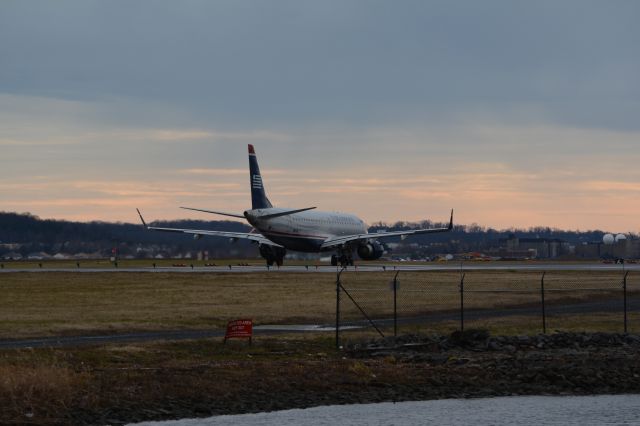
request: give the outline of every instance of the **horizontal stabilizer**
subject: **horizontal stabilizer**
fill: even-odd
[[[268,219],[289,215],[314,209],[317,207],[308,207],[310,208],[305,208],[285,211],[271,214],[263,215],[259,216],[260,219]]]
[[[190,210],[203,212],[233,217],[240,218],[244,219],[246,217],[244,215],[240,214],[223,212],[200,209],[185,207],[181,207],[179,208]]]

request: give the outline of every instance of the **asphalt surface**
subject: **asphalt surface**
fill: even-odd
[[[21,339],[10,339],[0,340],[0,349],[40,348],[45,347],[68,347],[88,345],[98,345],[106,343],[123,343],[157,341],[187,340],[194,339],[217,338],[222,339],[226,331],[221,330],[172,330],[152,332],[144,332],[120,334],[69,336],[61,336]],[[335,327],[318,325],[258,325],[253,327],[253,334],[258,336],[263,335],[270,335],[286,333],[302,333],[335,331]],[[346,324],[340,328],[347,329],[361,328],[362,325]]]
[[[378,264],[351,266],[346,269],[366,272],[387,271],[443,271],[476,270],[523,270],[546,271],[640,271],[640,264],[627,264],[581,263],[544,263],[524,262],[520,263],[484,262],[472,262],[460,263],[448,262],[446,263],[439,263],[416,265],[410,263]],[[161,267],[145,267],[65,268],[22,268],[8,267],[0,269],[0,273],[23,272],[66,272],[89,273],[103,272],[116,273],[120,272],[177,273],[224,273],[288,272],[299,273],[303,272],[334,273],[340,268],[330,266],[296,265],[278,267],[254,266],[223,265],[207,267],[203,266]]]

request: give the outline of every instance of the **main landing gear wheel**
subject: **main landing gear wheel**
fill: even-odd
[[[348,266],[353,266],[354,264],[353,257],[349,254],[343,254],[339,255],[332,255],[331,258],[331,266],[338,266],[338,264],[343,267]]]
[[[267,266],[270,267],[275,264],[278,266],[282,266],[286,252],[285,248],[276,247],[265,244],[261,244],[259,247],[260,254],[266,261]]]

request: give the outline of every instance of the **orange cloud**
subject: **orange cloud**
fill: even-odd
[[[501,228],[544,225],[575,229],[606,228],[615,231],[636,231],[638,227],[640,172],[636,171],[638,156],[625,150],[625,156],[607,149],[584,152],[584,146],[602,146],[602,140],[615,141],[618,147],[635,146],[638,134],[595,130],[563,129],[550,126],[511,127],[499,126],[462,126],[458,129],[429,132],[390,129],[374,130],[359,135],[347,134],[365,148],[380,148],[384,154],[355,159],[339,165],[316,159],[291,160],[291,168],[274,169],[264,162],[265,185],[272,202],[278,206],[301,207],[314,205],[321,209],[353,212],[368,221],[420,220],[424,219],[445,220],[450,208],[455,208],[457,223],[474,223]],[[178,209],[179,205],[240,211],[250,206],[247,170],[243,167],[184,168],[136,171],[123,170],[121,181],[94,177],[110,175],[100,170],[90,171],[92,177],[76,177],[73,170],[59,172],[65,178],[51,176],[29,177],[0,173],[0,206],[5,210],[33,209],[32,213],[46,217],[136,221],[134,207],[141,207],[151,218],[212,217]],[[199,129],[141,129],[121,132],[95,132],[89,136],[100,140],[114,136],[144,141],[196,140],[202,138],[250,139],[262,134],[275,140],[298,140],[302,135],[253,132],[226,133]],[[69,140],[84,138],[88,133],[76,132]],[[420,144],[430,144],[436,151],[423,150]],[[311,143],[328,135],[319,133]],[[397,154],[407,143],[406,154]],[[57,134],[53,142],[66,139]],[[559,149],[567,151],[554,158]],[[7,140],[18,140],[12,134]]]

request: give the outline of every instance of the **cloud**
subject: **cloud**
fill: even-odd
[[[546,2],[464,1],[456,6],[446,2],[275,2],[268,5],[233,2],[160,2],[162,7],[149,8],[145,2],[129,5],[123,15],[121,3],[81,3],[63,1],[34,8],[22,2],[3,3],[0,15],[0,149],[0,203],[10,209],[32,201],[40,216],[128,220],[127,203],[137,203],[159,218],[185,214],[174,207],[186,203],[241,211],[249,205],[245,144],[255,144],[269,194],[278,205],[309,205],[358,213],[368,220],[392,220],[436,217],[456,206],[458,220],[495,226],[536,225],[599,227],[639,206],[629,195],[637,193],[640,129],[640,60],[637,51],[639,5],[633,2],[603,3],[571,0],[550,8]],[[635,229],[637,219],[626,213],[619,226]],[[55,200],[89,199],[66,206]]]
[[[428,218],[438,221],[451,208],[455,208],[457,223],[477,223],[499,227],[543,225],[547,224],[568,228],[605,228],[614,222],[620,231],[637,229],[635,214],[628,213],[640,206],[628,193],[640,189],[633,181],[613,180],[594,181],[589,173],[568,173],[564,170],[544,170],[539,173],[523,173],[505,164],[487,164],[469,163],[465,171],[464,162],[456,164],[458,172],[445,175],[439,173],[414,175],[411,170],[392,168],[379,170],[376,178],[359,178],[365,174],[357,165],[340,173],[332,172],[327,176],[306,179],[307,171],[292,169],[286,176],[264,182],[271,200],[279,206],[292,207],[315,205],[320,209],[354,212],[368,221],[422,220]],[[232,172],[218,175],[222,182],[202,182],[199,174],[168,173],[160,178],[143,177],[130,181],[97,180],[85,181],[40,181],[17,183],[0,182],[0,201],[6,209],[20,211],[28,209],[42,217],[62,217],[86,220],[121,220],[131,222],[136,220],[132,208],[139,207],[152,218],[201,217],[178,210],[179,205],[240,211],[250,207],[249,187],[241,173]]]
[[[187,140],[198,140],[209,139],[213,137],[213,133],[197,129],[141,129],[139,130],[133,130],[118,132],[95,133],[90,135],[91,138],[100,140],[107,139],[111,139],[131,141],[149,141],[172,142],[177,142]]]
[[[78,101],[146,102],[155,106],[136,115],[155,113],[158,105],[169,106],[178,122],[195,116],[215,127],[224,123],[239,127],[286,124],[349,123],[439,122],[444,116],[474,110],[503,115],[515,109],[534,110],[560,125],[638,128],[637,119],[640,59],[634,54],[639,31],[634,18],[640,10],[635,2],[617,2],[613,5],[581,0],[569,0],[551,10],[546,2],[519,4],[493,0],[483,2],[463,1],[456,6],[443,2],[410,2],[401,4],[328,1],[322,4],[275,1],[268,6],[233,2],[160,2],[162,7],[149,8],[145,1],[123,13],[121,3],[83,5],[68,0],[36,9],[18,2],[3,6],[0,45],[4,60],[0,75],[2,92]],[[126,121],[129,110],[111,112],[118,121]]]
[[[248,173],[247,169],[217,169],[197,168],[192,169],[184,169],[177,172],[184,174],[201,175],[226,176],[245,175]]]
[[[177,172],[181,174],[192,175],[224,176],[248,175],[249,172],[247,168],[243,169],[233,169],[211,168],[196,168],[192,169],[182,169]],[[268,175],[279,176],[286,175],[287,171],[286,170],[270,169],[267,171]]]
[[[0,138],[0,146],[24,146],[41,147],[61,145],[72,145],[80,142],[76,140],[66,139],[59,139],[51,138],[39,140],[17,139],[4,138]]]
[[[260,160],[269,197],[276,205],[288,207],[315,205],[322,209],[354,212],[369,221],[419,220],[438,217],[454,206],[459,223],[478,223],[499,227],[545,225],[588,228],[604,227],[615,218],[623,229],[633,230],[637,227],[635,217],[620,212],[634,210],[637,204],[628,194],[638,190],[636,183],[640,175],[635,166],[637,159],[630,150],[638,135],[634,132],[564,128],[553,126],[518,126],[486,123],[482,126],[470,125],[453,128],[438,128],[431,132],[422,128],[374,128],[358,134],[349,130],[342,134],[348,149],[336,161],[333,152],[318,148],[325,135],[322,131],[312,134],[308,140],[315,143],[295,150],[293,158],[290,151],[261,150]],[[86,211],[86,219],[131,220],[130,206],[141,207],[157,218],[173,218],[185,215],[176,208],[181,205],[241,211],[249,207],[249,188],[246,180],[246,146],[233,149],[237,155],[223,167],[159,168],[147,166],[125,180],[103,172],[101,178],[53,177],[0,181],[0,203],[17,210],[30,206],[39,210],[33,213],[46,217],[47,213],[79,216],[78,209]],[[70,187],[78,199],[90,200],[84,208],[79,200],[65,208],[57,199],[68,200]],[[458,143],[480,137],[486,142],[476,146],[464,145],[467,152],[460,153]],[[519,150],[509,151],[513,138],[520,137],[525,142]],[[377,151],[378,146],[386,147],[385,141],[393,142],[389,151]],[[450,144],[437,144],[431,140],[449,140]],[[99,203],[106,208],[97,211],[92,208]],[[425,143],[420,144],[422,134],[428,135]],[[609,144],[602,148],[601,140],[607,140]],[[630,152],[621,158],[616,152]],[[183,161],[179,158],[170,158],[172,162]],[[353,157],[351,150],[360,153]],[[616,201],[603,203],[603,199]],[[356,141],[350,139],[355,133]]]
[[[585,190],[592,192],[623,193],[620,195],[631,195],[628,193],[635,193],[640,192],[640,182],[617,181],[605,180],[603,181],[588,181],[584,183]]]
[[[200,141],[216,142],[217,141],[247,141],[251,142],[256,140],[279,141],[285,141],[289,138],[285,135],[267,131],[239,132],[226,132],[213,130],[193,129],[169,129],[158,128],[154,129],[134,129],[128,130],[85,134],[85,138],[97,140],[115,140],[145,142],[163,142]]]

